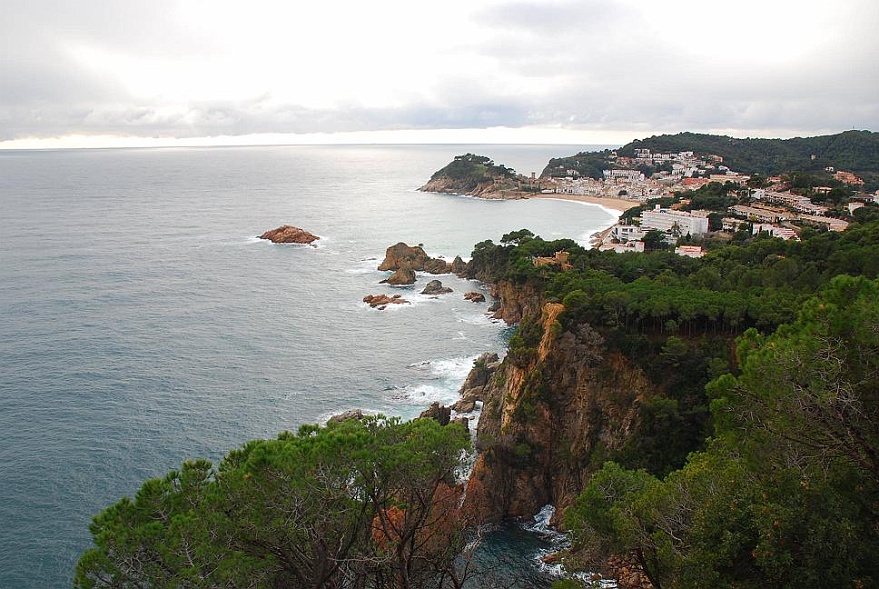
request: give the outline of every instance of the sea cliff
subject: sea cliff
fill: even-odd
[[[644,399],[656,394],[656,388],[642,371],[621,353],[607,350],[602,335],[585,323],[571,330],[564,329],[559,319],[565,308],[561,303],[545,301],[537,289],[503,281],[491,286],[501,305],[495,316],[520,324],[520,335],[513,337],[507,356],[492,374],[483,392],[483,411],[478,425],[477,444],[479,455],[469,481],[468,500],[496,519],[511,517],[530,517],[546,504],[556,505],[559,514],[573,502],[608,453],[622,450],[641,417],[639,407]]]

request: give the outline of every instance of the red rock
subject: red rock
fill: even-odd
[[[415,271],[412,269],[407,267],[403,267],[398,269],[387,279],[380,281],[380,283],[384,283],[392,285],[405,285],[414,284],[417,279]]]
[[[319,237],[303,229],[288,225],[284,225],[275,229],[264,232],[259,238],[269,240],[275,243],[285,243],[310,244],[319,239]]]
[[[398,295],[389,296],[385,294],[380,294],[378,295],[368,295],[363,298],[363,302],[367,303],[373,308],[379,307],[382,310],[387,304],[408,304],[408,301],[402,298]]]

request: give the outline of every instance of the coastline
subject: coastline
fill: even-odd
[[[528,198],[539,198],[563,200],[599,205],[604,208],[612,210],[621,214],[630,209],[635,207],[640,206],[640,202],[616,198],[610,198],[571,194],[548,193],[532,194]]]
[[[596,205],[610,212],[616,213],[620,215],[629,209],[639,206],[641,203],[633,201],[615,198],[609,198],[581,195],[548,193],[546,194],[535,194],[530,197],[560,200]],[[595,233],[590,236],[589,247],[594,248],[601,247],[617,222],[615,221],[604,229]]]

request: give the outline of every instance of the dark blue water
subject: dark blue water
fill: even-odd
[[[526,226],[546,238],[573,237],[582,241],[614,218],[595,206],[544,200],[498,202],[419,193],[414,190],[457,154],[476,151],[522,171],[540,170],[549,158],[577,152],[573,147],[363,146],[0,152],[0,588],[68,587],[77,556],[89,545],[88,522],[96,512],[191,457],[215,459],[252,438],[267,437],[354,407],[412,418],[434,400],[450,402],[478,353],[503,350],[504,327],[486,318],[486,306],[463,301],[462,293],[482,287],[448,275],[440,278],[456,292],[436,299],[416,294],[431,277],[420,277],[416,287],[402,292],[413,304],[375,311],[361,302],[364,295],[389,291],[376,268],[388,246],[399,241],[422,243],[430,255],[468,256],[474,244]],[[253,237],[286,222],[322,236],[318,247],[274,245]]]

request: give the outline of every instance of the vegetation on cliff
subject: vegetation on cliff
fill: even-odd
[[[283,433],[275,440],[257,440],[227,454],[217,469],[205,461],[188,462],[163,478],[147,481],[133,499],[125,498],[96,516],[91,526],[95,547],[80,557],[74,583],[78,587],[239,587],[258,588],[297,587],[458,587],[471,572],[468,559],[462,558],[472,521],[460,510],[462,489],[455,483],[463,451],[471,445],[468,433],[458,424],[443,426],[428,418],[407,422],[377,417],[331,422],[325,427],[303,426],[298,433]]]
[[[456,156],[453,161],[434,173],[427,184],[419,189],[428,192],[442,192],[464,194],[487,197],[491,197],[508,192],[521,190],[518,174],[512,169],[500,164],[496,164],[489,157],[469,153],[462,155]]]
[[[739,370],[714,380],[708,388],[717,426],[706,450],[691,455],[683,468],[660,480],[643,470],[627,470],[612,462],[606,463],[564,518],[576,536],[577,557],[589,567],[599,563],[610,553],[632,553],[656,587],[775,587],[806,588],[875,586],[879,579],[879,565],[875,557],[879,544],[879,353],[879,281],[840,275],[803,305],[797,320],[766,337],[751,329],[738,341]]]
[[[689,452],[700,448],[711,425],[705,386],[713,378],[735,367],[734,338],[752,327],[769,334],[780,325],[794,320],[803,301],[836,275],[847,274],[875,278],[879,272],[879,222],[851,227],[847,232],[815,234],[801,242],[759,237],[714,251],[700,260],[664,252],[635,253],[623,255],[583,248],[571,240],[546,241],[523,230],[506,235],[499,246],[489,241],[476,245],[469,268],[470,275],[494,283],[506,281],[539,292],[545,301],[560,301],[566,309],[559,319],[561,330],[574,333],[584,324],[600,333],[606,351],[620,353],[643,372],[660,393],[642,406],[642,420],[625,447],[604,457],[661,476],[681,466]],[[552,255],[560,250],[568,252],[572,271],[563,271],[556,266],[536,266],[533,258]],[[520,330],[523,334],[537,317],[525,317]],[[510,342],[515,358],[523,354],[516,350],[521,336]]]
[[[486,241],[476,246],[470,268],[474,276],[515,286],[504,291],[564,304],[553,322],[544,322],[546,305],[532,300],[511,343],[506,367],[498,372],[498,396],[489,399],[480,425],[481,469],[474,475],[496,492],[510,494],[505,503],[512,512],[520,500],[546,499],[568,508],[565,521],[577,540],[567,565],[601,570],[610,554],[631,559],[655,587],[822,587],[830,577],[841,586],[873,586],[879,578],[874,556],[879,544],[879,365],[879,317],[875,301],[879,290],[879,222],[856,224],[844,233],[812,234],[799,243],[760,237],[713,251],[699,261],[663,252],[622,255],[583,249],[568,240],[545,241],[524,230],[505,235],[500,246]],[[573,269],[533,263],[563,248]],[[579,482],[582,493],[573,501],[568,491]]]

